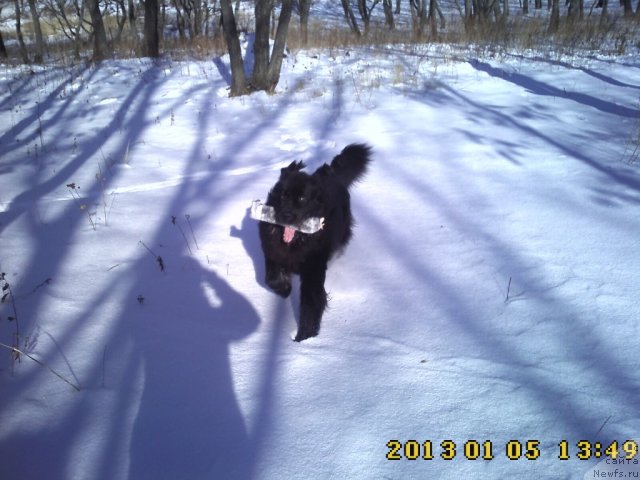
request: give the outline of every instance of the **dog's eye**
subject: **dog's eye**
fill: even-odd
[[[306,199],[305,195],[301,195],[299,196],[298,197],[298,202],[300,203],[304,203]]]

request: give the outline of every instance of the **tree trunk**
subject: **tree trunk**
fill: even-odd
[[[176,24],[178,31],[179,35],[179,39],[184,42],[186,38],[185,29],[184,24],[185,24],[183,16],[178,2],[174,0],[173,2],[176,15]]]
[[[383,7],[385,18],[385,22],[390,30],[395,30],[395,25],[393,9],[392,0],[383,0]]]
[[[367,7],[366,0],[357,0],[358,9],[364,25],[364,34],[365,38],[368,34],[370,29],[370,17],[371,11]]]
[[[255,24],[254,57],[254,66],[251,83],[252,87],[257,90],[264,90],[271,93],[274,91],[279,79],[286,41],[292,10],[292,0],[283,0],[274,41],[273,50],[270,55],[269,41],[270,23],[273,6],[273,0],[257,0],[255,7]]]
[[[0,58],[7,58],[8,56],[4,42],[1,30],[0,31]],[[2,7],[4,6],[0,5],[0,17],[1,15]]]
[[[34,57],[34,63],[43,63],[44,44],[40,21],[38,12],[36,8],[35,0],[28,0],[32,21],[34,28],[36,43],[36,53]]]
[[[8,56],[5,46],[1,31],[0,32],[0,58],[5,58],[5,60]]]
[[[551,9],[551,14],[549,26],[549,33],[555,33],[558,31],[560,22],[559,5],[559,0],[552,0]]]
[[[202,29],[204,13],[203,10],[203,0],[197,0],[194,7],[193,22],[193,36],[197,37],[201,36],[203,29]]]
[[[245,75],[241,49],[235,18],[230,0],[220,0],[223,31],[230,57],[231,73],[232,75],[231,96],[236,96],[241,95],[247,92],[247,84]]]
[[[60,9],[59,12],[62,16],[73,39],[73,47],[74,57],[76,60],[80,60],[80,53],[83,41],[82,36],[83,26],[81,22],[76,22],[74,23],[69,21],[64,10],[64,5],[58,5]],[[77,18],[84,18],[85,14],[86,2],[74,2],[74,8]]]
[[[352,32],[356,34],[358,37],[362,35],[356,21],[355,16],[351,7],[349,0],[341,0],[346,19],[349,26]]]
[[[299,9],[300,23],[302,42],[303,46],[307,46],[308,42],[308,23],[310,12],[311,0],[299,0]]]
[[[282,64],[288,31],[293,7],[292,0],[282,0],[281,10],[272,53],[271,54],[271,59],[269,63],[268,80],[269,81],[267,91],[273,93],[279,81]]]
[[[415,37],[417,38],[421,37],[420,30],[420,12],[422,0],[410,0],[409,4],[409,8],[411,15],[412,30]]]
[[[143,54],[148,57],[156,58],[160,56],[159,47],[159,6],[157,0],[145,0],[144,5],[144,43]]]
[[[116,9],[116,13],[117,33],[114,40],[112,34],[112,40],[116,42],[116,43],[120,41],[122,33],[127,22],[127,9],[125,4],[125,0],[115,0]]]
[[[268,83],[269,57],[269,38],[271,18],[271,13],[273,6],[273,0],[256,0],[254,13],[255,15],[255,33],[253,49],[254,61],[251,85],[258,90],[265,90]]]
[[[94,46],[93,50],[94,56],[94,61],[101,61],[106,57],[107,49],[107,42],[106,33],[99,4],[99,0],[87,0],[87,4],[89,11],[93,32]]]
[[[491,9],[492,7],[494,18],[496,22],[496,23],[500,22],[502,18],[502,13],[500,9],[500,2],[498,1],[493,1],[493,2],[490,6]]]
[[[277,24],[273,49],[270,54],[269,38],[271,17],[274,6],[274,0],[256,0],[254,13],[255,17],[255,37],[253,41],[253,51],[254,61],[252,78],[249,83],[245,75],[241,49],[235,18],[230,0],[221,0],[222,26],[230,57],[232,81],[231,90],[231,96],[241,95],[253,90],[263,90],[273,94],[279,80],[293,6],[293,0],[282,0],[279,18]]]
[[[428,17],[430,25],[431,34],[433,38],[437,37],[436,6],[436,0],[429,0],[429,12]]]
[[[601,25],[605,24],[608,20],[609,15],[608,10],[608,0],[602,0],[602,10],[601,14],[600,23]]]
[[[504,0],[503,5],[502,21],[505,23],[509,16],[510,15],[509,0]]]
[[[160,40],[164,37],[160,37],[160,36],[164,30],[166,23],[166,13],[167,1],[161,0],[160,16],[158,22],[158,30],[159,40]]]
[[[573,22],[577,20],[581,20],[583,17],[583,0],[569,0],[569,4],[568,8],[567,17],[569,21]]]
[[[135,37],[136,31],[136,26],[135,9],[134,0],[128,0],[128,21],[130,30],[133,36]]]
[[[420,8],[419,13],[419,30],[418,35],[420,39],[424,34],[425,27],[428,19],[427,8],[427,0],[419,0],[420,5],[419,8]]]
[[[20,48],[20,52],[22,57],[23,63],[27,64],[29,63],[29,59],[21,28],[21,15],[20,0],[14,0],[14,7],[16,19],[16,33],[18,40]]]
[[[211,11],[216,9],[215,8],[215,0],[214,1],[212,6],[210,8],[208,1],[209,0],[204,0],[204,36],[208,38],[209,37],[210,29],[210,23]]]
[[[471,25],[473,14],[472,1],[470,0],[464,0],[464,21],[465,29],[469,28]]]

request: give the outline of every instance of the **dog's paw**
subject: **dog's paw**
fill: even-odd
[[[300,342],[310,338],[312,338],[318,335],[319,331],[317,330],[303,329],[299,329],[294,339],[293,340],[297,342]]]

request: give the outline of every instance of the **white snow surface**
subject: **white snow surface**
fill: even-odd
[[[286,59],[277,93],[228,98],[228,58],[201,61],[112,60],[97,66],[26,68],[0,66],[0,266],[15,298],[21,349],[47,366],[23,356],[13,363],[6,347],[0,357],[0,480],[175,479],[578,479],[599,477],[595,472],[639,472],[640,466],[577,458],[579,440],[606,445],[640,437],[640,166],[628,160],[639,128],[640,62],[637,56],[550,57],[528,52],[491,57],[432,45],[293,52]],[[352,208],[358,224],[349,247],[330,264],[326,285],[331,300],[318,337],[297,344],[290,339],[296,328],[299,293],[284,301],[266,288],[256,222],[247,215],[252,199],[264,199],[284,165],[302,159],[314,170],[353,141],[371,144],[375,158],[365,179],[352,188]],[[0,342],[13,344],[16,328],[11,301],[0,308]],[[432,441],[434,459],[406,459],[405,443]],[[464,444],[492,444],[492,460],[465,458]],[[508,459],[506,444],[513,439],[524,445],[520,459]],[[456,458],[443,460],[443,440],[456,442]],[[537,459],[525,459],[526,441],[539,441]],[[401,443],[402,460],[389,460],[393,439]],[[568,441],[569,460],[558,459],[562,440]],[[52,373],[49,368],[81,388],[77,391]]]

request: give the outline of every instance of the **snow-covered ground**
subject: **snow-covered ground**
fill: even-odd
[[[470,478],[579,479],[640,471],[639,463],[613,464],[595,456],[613,443],[640,438],[640,254],[640,165],[629,162],[630,142],[640,127],[638,57],[551,58],[527,54],[484,57],[440,47],[393,47],[293,53],[287,58],[277,94],[227,98],[227,58],[198,62],[110,61],[96,67],[0,68],[0,268],[13,293],[18,321],[8,297],[0,309],[0,342],[12,344],[19,327],[21,349],[47,366],[25,357],[12,364],[7,348],[0,358],[0,479],[377,479]],[[256,223],[247,216],[251,200],[265,198],[281,167],[298,158],[317,168],[351,142],[368,142],[375,150],[370,174],[351,191],[357,228],[349,248],[331,264],[326,284],[331,298],[319,338],[293,343],[299,295],[284,301],[266,289]],[[592,442],[591,459],[579,460],[579,440]],[[424,455],[430,440],[434,459],[408,460],[406,456]],[[445,440],[456,442],[454,459],[443,460],[449,450]],[[81,389],[77,391],[48,371],[49,367]]]

